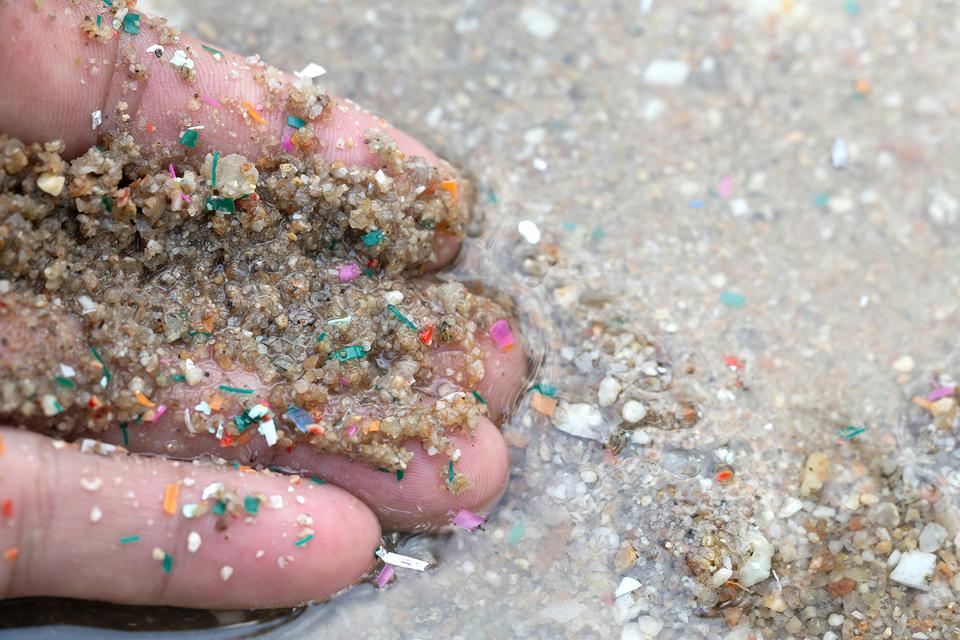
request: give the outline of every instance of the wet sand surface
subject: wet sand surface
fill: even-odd
[[[401,541],[402,552],[437,562],[426,574],[403,571],[383,590],[364,584],[331,604],[308,607],[272,632],[278,637],[356,638],[359,620],[375,637],[700,638],[953,638],[958,628],[956,536],[960,522],[953,381],[958,370],[956,245],[960,184],[955,176],[956,100],[946,76],[955,66],[960,23],[948,4],[841,1],[632,2],[462,3],[186,3],[158,0],[142,8],[164,13],[189,33],[292,69],[314,60],[328,68],[327,84],[425,141],[476,178],[485,227],[467,246],[458,268],[465,277],[492,282],[514,297],[524,313],[533,357],[543,363],[517,414],[505,428],[514,466],[507,495],[481,531]]]

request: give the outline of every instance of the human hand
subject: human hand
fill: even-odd
[[[212,354],[196,363],[206,374],[200,383],[158,386],[145,400],[153,405],[155,421],[123,432],[116,425],[91,435],[135,452],[191,460],[210,454],[243,465],[278,468],[327,481],[323,484],[264,470],[121,455],[99,456],[57,443],[37,432],[54,433],[59,421],[84,409],[44,417],[38,412],[46,393],[23,402],[24,382],[51,363],[89,364],[90,319],[57,303],[41,309],[16,304],[37,284],[4,261],[0,261],[0,280],[14,281],[13,291],[0,294],[0,414],[11,428],[0,429],[0,552],[0,595],[10,597],[41,595],[212,608],[276,607],[327,597],[356,582],[372,565],[382,529],[423,530],[445,524],[458,509],[485,511],[502,495],[508,472],[506,446],[496,426],[521,383],[525,367],[521,349],[499,350],[484,329],[477,337],[485,373],[473,388],[486,399],[489,418],[481,417],[473,435],[455,433],[449,436],[462,453],[456,471],[472,478],[473,488],[460,494],[451,493],[437,468],[446,464],[413,440],[402,480],[345,457],[299,443],[288,448],[271,447],[259,436],[240,446],[225,447],[215,438],[184,436],[184,413],[217,395],[220,385],[251,390],[251,397],[270,397],[277,384],[250,365],[235,367]],[[0,79],[0,131],[29,143],[57,139],[64,141],[63,157],[76,157],[103,137],[127,130],[147,154],[198,166],[208,152],[238,153],[250,158],[274,151],[287,132],[286,113],[260,79],[265,70],[230,52],[214,55],[186,36],[167,48],[190,49],[196,78],[187,83],[167,57],[155,62],[145,50],[162,39],[144,16],[135,35],[121,30],[103,42],[83,34],[82,18],[106,11],[102,2],[45,2],[39,10],[30,2],[0,7]],[[384,129],[407,156],[420,156],[452,178],[452,170],[419,143],[348,102],[334,98],[334,105],[316,124],[316,150],[328,160],[374,168],[380,160],[362,144],[367,129]],[[457,378],[467,359],[454,348],[433,345],[429,353],[432,376]],[[456,256],[459,238],[437,231],[427,269],[442,266]],[[13,197],[0,201],[0,247],[12,257],[14,240],[2,232],[22,211]],[[223,503],[228,513],[185,518],[183,505]],[[194,150],[176,144],[186,122],[204,127]],[[422,276],[402,281],[409,291],[430,299],[429,283]],[[112,385],[132,384],[133,373],[111,360]],[[149,72],[131,91],[130,55]],[[204,502],[202,491],[220,482],[223,490]],[[90,128],[94,110],[106,115],[100,128]],[[339,400],[368,391],[350,386]]]

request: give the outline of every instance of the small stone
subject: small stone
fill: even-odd
[[[875,523],[888,529],[893,529],[900,525],[901,519],[899,511],[896,505],[890,502],[883,502],[876,505],[869,514],[870,520]]]
[[[203,370],[198,367],[196,367],[191,359],[186,359],[181,364],[181,370],[187,383],[192,386],[199,384],[203,380],[204,376]]]
[[[640,402],[635,400],[630,400],[623,404],[621,411],[621,416],[627,423],[635,424],[644,419],[647,413],[646,407]]]
[[[730,212],[735,217],[742,217],[748,215],[751,209],[749,204],[744,198],[736,198],[730,201]]]
[[[960,203],[949,193],[942,189],[934,187],[928,191],[928,199],[927,214],[933,224],[940,226],[950,226],[955,225],[960,217]]]
[[[232,567],[224,564],[220,571],[220,575],[223,581],[225,582],[230,579],[234,571]]]
[[[519,17],[521,22],[530,34],[540,39],[545,40],[550,39],[556,32],[558,28],[558,21],[549,13],[536,7],[526,7],[520,12]]]
[[[779,517],[785,519],[790,517],[798,512],[803,508],[803,503],[797,497],[789,496],[784,502],[779,512]]]
[[[839,138],[834,139],[831,149],[831,160],[832,164],[835,169],[842,169],[847,165],[849,153],[848,152],[848,146],[844,138],[837,137]]]
[[[622,386],[618,380],[611,376],[607,376],[600,382],[598,393],[598,400],[601,407],[605,407],[610,406],[615,403],[619,395],[622,390]]]
[[[214,187],[220,196],[233,200],[252,194],[256,188],[259,172],[255,165],[243,156],[236,154],[229,154],[218,158],[216,165],[216,183]],[[207,179],[212,181],[213,161],[213,154],[207,154],[202,169],[202,174]]]
[[[927,591],[933,576],[936,564],[936,556],[932,553],[914,550],[902,554],[894,570],[890,575],[890,579],[900,584],[920,590]]]
[[[588,484],[592,484],[597,482],[599,478],[598,474],[594,471],[589,469],[581,472],[580,476],[584,483]]]
[[[685,83],[689,74],[690,69],[688,64],[684,61],[671,59],[654,59],[649,63],[644,72],[643,80],[646,84],[666,86],[679,86]]]
[[[834,613],[828,617],[827,621],[829,625],[834,627],[842,625],[846,617],[838,613]]]
[[[568,434],[601,442],[606,442],[610,434],[609,426],[605,426],[603,418],[597,407],[583,403],[571,403],[561,402],[551,417],[553,424],[559,429]]]
[[[51,394],[46,394],[42,397],[41,404],[44,415],[49,417],[57,415],[63,412],[63,408],[55,396]]]
[[[785,630],[792,634],[796,635],[800,633],[803,627],[802,623],[797,616],[793,616],[785,625]]]
[[[663,627],[663,623],[659,619],[652,616],[643,616],[637,619],[637,624],[641,634],[644,634],[648,638],[654,638],[659,634]]]
[[[732,577],[733,573],[732,568],[722,567],[712,574],[711,581],[712,586],[718,588],[724,585]]]
[[[615,621],[620,624],[626,623],[636,619],[638,615],[646,610],[646,601],[635,597],[635,594],[629,592],[616,598],[613,612]]]
[[[43,191],[53,196],[58,196],[62,193],[65,183],[65,177],[61,175],[56,175],[48,173],[45,173],[37,178],[37,186]]]
[[[924,552],[935,553],[941,548],[947,537],[947,531],[943,526],[935,522],[930,522],[925,525],[918,538],[918,545],[920,550]]]
[[[904,354],[897,358],[892,365],[892,368],[899,373],[908,373],[912,372],[915,366],[914,359],[909,355]]]
[[[739,583],[743,586],[748,588],[768,578],[771,572],[771,561],[775,550],[772,544],[761,534],[756,532],[751,540],[752,552],[741,567],[739,571]]]
[[[805,497],[819,490],[828,476],[829,459],[825,453],[821,452],[815,452],[810,454],[806,462],[800,491],[800,495]]]
[[[638,556],[633,546],[629,544],[625,544],[618,552],[614,559],[614,570],[618,573],[622,573],[633,567],[636,562]]]
[[[587,609],[586,605],[572,601],[559,601],[546,605],[542,610],[542,616],[560,624],[565,624],[586,613]]]

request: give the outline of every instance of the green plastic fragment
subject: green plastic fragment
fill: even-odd
[[[224,515],[226,511],[226,504],[222,501],[218,500],[212,508],[212,512],[217,515]]]
[[[365,246],[370,247],[377,245],[384,241],[385,237],[384,230],[376,229],[362,236],[362,241]]]
[[[171,555],[165,552],[162,563],[162,568],[164,573],[170,573],[172,570],[173,559]]]
[[[138,35],[140,32],[140,21],[141,15],[132,12],[125,15],[123,21],[123,31],[132,35]]]
[[[252,514],[257,514],[259,510],[260,502],[259,498],[255,496],[245,496],[243,501],[244,507],[245,512]]]
[[[255,422],[245,413],[233,417],[233,421],[236,427],[240,433],[243,433],[245,429],[249,426]]]
[[[454,471],[453,462],[451,459],[448,463],[448,484],[452,484],[454,479]]]
[[[129,437],[126,423],[120,421],[119,426],[120,430],[121,429],[123,437],[123,443],[126,447],[129,443]]]
[[[295,541],[294,544],[296,546],[301,547],[305,545],[314,538],[314,534],[309,534]]]
[[[98,14],[96,17],[96,24],[98,28],[100,28],[102,24],[102,16]]]
[[[219,151],[214,151],[213,155],[211,177],[211,186],[216,188],[216,173],[219,157]]]
[[[857,427],[853,425],[849,425],[836,432],[836,435],[840,436],[844,441],[849,441],[864,433],[868,429],[861,427]]]
[[[479,402],[483,405],[487,405],[487,401],[485,399],[478,391],[474,390],[473,389],[472,394],[478,402]]]
[[[239,394],[250,395],[254,393],[253,389],[239,388],[226,385],[219,385],[218,389],[226,392]]]
[[[402,314],[394,305],[388,304],[387,307],[393,314],[412,330],[416,331],[417,329],[416,325]]]
[[[103,375],[108,383],[111,379],[111,375],[105,363],[95,347],[91,345],[89,348],[91,352],[94,357],[102,367]]]
[[[352,345],[331,353],[327,360],[335,358],[340,361],[343,362],[355,359],[363,358],[368,352],[362,347],[358,345]]]
[[[231,213],[236,213],[236,207],[234,199],[217,196],[211,196],[206,200],[205,209],[208,211],[221,211]]]
[[[223,53],[220,51],[204,44],[202,44],[201,47],[215,56],[223,56]]]
[[[128,536],[120,537],[119,542],[123,545],[139,541],[141,537],[138,535],[132,535]]]
[[[112,212],[113,205],[111,199],[108,195],[104,194],[101,198],[101,202],[104,208],[108,213]]]
[[[103,0],[105,6],[113,6],[113,4],[112,0]]]
[[[507,533],[507,540],[509,544],[516,545],[522,538],[525,531],[525,527],[522,521],[517,521]]]
[[[310,481],[316,484],[321,485],[325,484],[325,480],[321,479],[323,478],[312,477],[311,476]]]
[[[740,293],[728,290],[724,290],[720,296],[720,302],[724,305],[731,308],[740,309],[744,307],[747,301],[746,296]]]
[[[212,336],[211,332],[203,331],[192,331],[188,332],[188,337],[194,337],[198,335],[204,336],[205,338],[209,338]]]
[[[529,388],[528,391],[537,391],[545,396],[551,397],[555,397],[558,392],[557,388],[547,384],[543,383],[536,383]]]
[[[175,374],[171,376],[171,380],[178,382],[185,382],[186,380],[185,376],[182,374]]]
[[[821,192],[814,195],[811,199],[811,203],[815,206],[819,208],[826,208],[829,204],[830,198],[830,194],[825,192]]]
[[[193,129],[189,129],[184,131],[180,138],[179,143],[184,146],[191,148],[195,148],[199,137],[199,132]]]
[[[321,334],[317,337],[316,342],[319,343],[323,341],[327,336],[327,332],[321,332]]]
[[[400,482],[403,478],[405,473],[405,469],[398,469],[396,472],[396,478],[397,482]]]
[[[59,385],[68,388],[76,388],[76,384],[70,379],[63,376],[56,376],[54,379]]]
[[[291,115],[287,115],[286,121],[288,125],[296,129],[299,129],[305,126],[306,122],[298,117]]]
[[[362,270],[363,275],[367,276],[368,277],[372,277],[375,275],[375,271],[373,268],[367,267]]]

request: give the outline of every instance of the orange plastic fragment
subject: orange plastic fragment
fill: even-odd
[[[920,396],[915,396],[910,400],[915,404],[927,410],[927,411],[931,411],[932,407],[932,403],[924,398]]]
[[[717,473],[717,481],[721,483],[726,483],[733,479],[734,475],[733,471],[726,469]]]
[[[425,345],[429,346],[431,344],[435,329],[434,325],[430,325],[418,333],[419,338],[421,342]]]
[[[252,104],[247,101],[243,101],[242,103],[250,117],[260,124],[266,125],[267,121],[257,112]]]
[[[319,435],[324,435],[325,431],[320,424],[311,424],[306,427],[308,433]]]
[[[213,328],[213,316],[209,315],[204,318],[202,322],[204,330],[212,334]]]
[[[539,412],[548,416],[552,416],[558,403],[557,399],[546,396],[538,392],[534,391],[531,398],[531,407]]]
[[[147,123],[144,128],[148,131],[146,132],[152,133],[156,131],[156,126],[151,123]]]
[[[3,556],[4,560],[12,562],[17,558],[18,552],[18,547],[9,547],[3,552]]]
[[[380,420],[375,420],[370,423],[364,428],[364,432],[367,433],[379,431],[380,427]]]
[[[864,79],[858,79],[855,83],[855,90],[859,93],[864,95],[870,92],[870,84],[868,80]]]
[[[13,503],[11,499],[6,499],[2,505],[2,510],[0,510],[5,518],[10,518],[13,516]]]
[[[445,180],[440,183],[440,188],[450,193],[454,201],[456,201],[458,194],[458,186],[455,180]]]
[[[171,483],[166,485],[163,502],[163,508],[164,512],[171,515],[175,515],[177,510],[177,505],[180,489],[179,485],[175,483]]]
[[[2,436],[0,436],[0,456],[2,456],[4,452],[4,442]]]
[[[151,401],[140,391],[135,391],[134,396],[138,403],[146,407],[151,408],[155,407],[157,404]]]
[[[208,404],[213,411],[217,411],[221,410],[223,403],[226,398],[222,396],[216,394],[208,400]]]
[[[737,369],[741,369],[745,368],[745,363],[740,359],[735,356],[730,355],[725,357],[725,362],[727,366]]]

